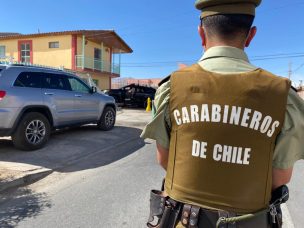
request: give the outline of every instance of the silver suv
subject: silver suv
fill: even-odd
[[[114,127],[116,116],[116,107],[114,99],[111,97],[96,91],[96,87],[90,87],[76,75],[60,70],[38,67],[19,65],[0,65],[0,136],[12,136],[13,144],[18,148],[24,150],[33,150],[38,149],[44,146],[50,137],[51,130],[70,126],[87,124],[92,123],[97,123],[98,128],[105,130],[109,130]]]

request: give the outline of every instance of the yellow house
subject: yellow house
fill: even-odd
[[[124,53],[132,53],[133,51],[115,31],[111,30],[78,30],[74,31],[68,31],[32,34],[25,34],[0,33],[0,58],[18,62],[42,65],[61,68],[73,71],[80,74],[89,74],[93,79],[99,88],[103,90],[111,88],[111,79],[120,77],[120,55]]]

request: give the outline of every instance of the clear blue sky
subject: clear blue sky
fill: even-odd
[[[130,46],[135,53],[122,55],[122,77],[149,78],[164,77],[177,68],[177,62],[193,63],[201,57],[202,50],[197,32],[197,26],[199,22],[199,12],[194,7],[194,0],[181,1],[171,0],[132,0],[128,1],[100,0],[42,0],[35,0],[24,2],[16,0],[2,2],[1,22],[1,32],[37,33],[38,29],[42,32],[46,32],[81,29],[114,29]],[[258,28],[257,36],[247,52],[253,64],[260,66],[280,75],[287,76],[288,66],[291,61],[293,70],[292,79],[297,83],[304,78],[304,0],[263,0],[262,4],[258,9],[255,24]],[[276,59],[262,59],[257,56],[276,55],[285,56],[281,54],[290,54],[298,57],[292,57]]]

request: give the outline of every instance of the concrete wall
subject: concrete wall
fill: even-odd
[[[15,61],[18,61],[18,40],[4,40],[6,41],[0,40],[0,46],[5,46],[6,54],[4,54],[8,57],[13,57]]]
[[[94,58],[94,48],[102,49],[102,47],[101,43],[97,43],[87,40],[87,44],[85,46],[85,57]],[[102,52],[102,60],[105,61],[110,62],[111,58],[110,48],[106,46],[104,46]],[[82,55],[82,47],[83,43],[82,40],[83,40],[82,36],[77,36],[77,55]]]
[[[60,67],[62,66],[66,68],[71,69],[72,64],[71,53],[71,43],[72,35],[64,35],[62,36],[53,36],[45,37],[27,38],[26,40],[32,40],[32,48],[33,64],[38,64],[50,66],[55,67]],[[6,46],[6,56],[13,57],[14,61],[18,61],[19,54],[18,51],[18,41],[22,41],[24,39],[11,39],[13,40],[0,41],[0,45]],[[59,48],[49,48],[49,42],[59,42]]]
[[[101,49],[102,45],[101,44],[90,41],[87,40],[87,42],[85,46],[85,56],[90,58],[94,58],[94,48],[96,48]],[[105,46],[104,47],[102,51],[103,60],[108,61],[110,61],[110,48]],[[82,55],[82,36],[77,36],[77,55]]]
[[[72,63],[71,42],[72,36],[70,35],[64,35],[66,36],[62,36],[42,37],[33,39],[33,63],[36,64],[48,65],[49,66],[58,67],[62,66],[66,68],[71,69],[72,67]],[[49,42],[59,42],[59,48],[49,48]]]
[[[60,36],[39,37],[29,38],[25,40],[32,40],[32,50],[33,64],[37,64],[55,67],[63,67],[68,69],[72,69],[72,35],[64,35]],[[14,61],[18,61],[19,54],[18,51],[18,41],[22,40],[24,39],[13,39],[11,40],[0,41],[0,45],[4,45],[6,48],[6,56],[10,56],[14,58]],[[111,77],[107,75],[103,75],[102,73],[87,72],[92,76],[93,79],[98,80],[98,87],[103,90],[110,88],[111,82]],[[85,57],[94,59],[94,48],[98,48],[101,49],[101,44],[97,44],[89,40],[85,46]],[[111,53],[110,48],[104,46],[102,54],[103,60],[109,63],[108,68],[106,70],[110,71],[110,67]],[[77,55],[82,55],[82,36],[77,36]],[[49,42],[59,42],[59,48],[49,48]]]
[[[98,81],[98,82],[97,86],[102,90],[106,90],[110,89],[110,87],[111,77],[107,76],[108,75],[103,75],[99,73],[90,73],[90,74],[92,78],[93,79]]]

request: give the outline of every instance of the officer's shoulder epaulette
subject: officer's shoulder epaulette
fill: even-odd
[[[291,86],[291,89],[295,91],[295,92],[299,92],[298,91],[295,87]]]
[[[171,75],[168,76],[161,80],[158,84],[159,87],[163,84],[170,80]]]

